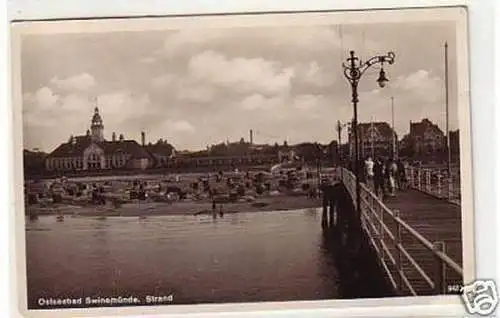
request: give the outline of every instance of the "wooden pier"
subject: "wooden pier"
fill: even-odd
[[[367,237],[387,280],[398,295],[431,295],[455,293],[454,287],[463,284],[462,251],[461,208],[457,200],[449,200],[448,196],[440,197],[414,186],[406,190],[398,191],[396,196],[383,199],[376,196],[367,185],[361,183],[361,213],[360,222],[361,229]],[[355,199],[355,175],[350,171],[342,168],[340,172],[342,183],[351,198]],[[354,205],[357,200],[352,200]]]

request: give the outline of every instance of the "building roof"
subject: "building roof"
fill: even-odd
[[[117,141],[105,141],[96,144],[104,150],[105,154],[110,155],[115,153],[122,152],[130,154],[134,159],[138,159],[151,158],[151,157],[147,150],[136,142],[135,140],[121,140]]]
[[[151,158],[151,157],[147,150],[139,145],[135,140],[127,140],[95,142],[92,141],[90,136],[76,136],[67,142],[60,145],[47,157],[51,158],[72,157],[82,156],[85,149],[89,147],[93,143],[102,149],[106,155],[111,155],[115,153],[122,152],[130,154],[134,159]]]
[[[76,136],[71,140],[65,143],[60,144],[57,148],[48,155],[48,158],[73,157],[82,156],[85,149],[90,146],[92,142],[90,136],[84,136]]]
[[[430,132],[434,134],[444,135],[443,131],[435,124],[430,121],[429,119],[425,118],[418,122],[410,122],[410,135],[415,136],[424,136],[425,132]]]
[[[384,122],[373,122],[369,123],[358,123],[358,129],[360,136],[360,138],[366,137],[370,137],[370,130],[373,125],[373,128],[382,138],[387,139],[392,139],[394,131],[393,130],[388,123]]]

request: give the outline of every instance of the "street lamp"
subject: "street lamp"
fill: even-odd
[[[387,78],[384,69],[384,63],[393,64],[395,59],[395,55],[393,52],[389,52],[385,55],[375,56],[369,59],[365,62],[363,62],[356,56],[354,51],[350,51],[350,56],[347,60],[347,63],[341,63],[344,70],[344,75],[351,85],[353,110],[353,123],[355,147],[355,160],[354,171],[356,178],[356,207],[357,217],[361,218],[360,197],[359,163],[359,148],[358,129],[357,106],[359,101],[358,96],[358,87],[359,81],[367,69],[376,64],[380,64],[381,66],[377,81],[380,88],[383,88],[389,80]]]

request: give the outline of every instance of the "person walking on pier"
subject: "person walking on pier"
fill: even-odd
[[[374,164],[373,171],[374,190],[376,195],[379,196],[382,195],[383,197],[385,193],[384,180],[384,166],[382,161],[379,157]],[[380,191],[380,195],[379,194]]]
[[[407,183],[406,182],[406,178],[405,167],[401,160],[398,160],[396,161],[397,165],[397,174],[398,176],[397,181],[397,185],[399,190],[405,190],[406,188]]]
[[[396,179],[398,175],[398,170],[396,162],[391,158],[388,163],[388,167],[389,187],[390,191],[389,195],[391,196],[395,196],[396,183]]]
[[[374,163],[371,157],[368,157],[366,161],[365,160],[366,181],[368,186],[370,187],[374,187],[373,181],[374,177]]]

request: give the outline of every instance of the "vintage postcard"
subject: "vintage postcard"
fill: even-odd
[[[382,11],[284,13],[60,21],[32,21],[12,24],[12,58],[16,169],[17,277],[21,312],[52,317],[66,312],[94,314],[202,311],[206,310],[263,309],[293,306],[336,306],[341,299],[355,299],[361,304],[460,303],[462,287],[474,280],[473,210],[466,22],[468,14],[464,8],[430,8]]]

